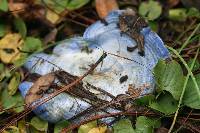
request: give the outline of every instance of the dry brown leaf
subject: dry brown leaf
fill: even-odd
[[[95,2],[96,6],[95,4],[96,8],[96,10],[100,18],[103,18],[107,16],[110,11],[119,9],[118,5],[116,1],[117,0],[96,0]]]
[[[44,92],[48,90],[50,86],[53,82],[55,79],[55,73],[49,73],[37,79],[36,81],[30,89],[26,95],[25,99],[25,103],[28,105],[30,105],[30,104],[38,99],[42,98],[44,93]]]

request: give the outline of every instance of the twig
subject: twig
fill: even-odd
[[[93,121],[99,119],[111,117],[122,115],[132,116],[133,115],[139,115],[137,114],[141,115],[145,113],[143,112],[139,112],[135,111],[137,112],[127,111],[125,112],[121,112],[113,113],[109,114],[97,115],[92,116],[85,120],[76,124],[70,126],[66,128],[63,128],[61,132],[63,133],[68,132],[69,132],[69,131],[81,126],[82,125],[87,123],[91,121]],[[145,115],[151,115],[149,116],[156,115],[155,113],[154,113],[149,113]]]
[[[0,132],[2,132],[7,128],[16,122],[20,119],[22,118],[33,110],[37,108],[39,106],[45,103],[61,93],[70,89],[77,84],[84,78],[88,75],[97,67],[99,63],[107,57],[107,55],[108,54],[104,53],[103,54],[96,63],[92,65],[90,69],[82,76],[77,79],[73,82],[69,84],[61,89],[60,89],[54,93],[49,95],[46,97],[38,101],[39,100],[34,101],[33,104],[28,105],[26,110],[18,114],[17,114],[13,116],[18,116],[15,118],[10,122],[1,128]]]

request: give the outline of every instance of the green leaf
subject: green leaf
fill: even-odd
[[[87,133],[93,128],[97,127],[97,121],[93,121],[86,124],[82,125],[81,125],[79,129],[78,128],[78,133]]]
[[[79,8],[87,4],[90,0],[73,0],[69,1],[66,7],[68,10],[74,10]]]
[[[60,133],[62,129],[67,127],[69,124],[69,122],[64,120],[65,121],[61,121],[55,124],[54,133]]]
[[[127,119],[123,119],[119,121],[113,125],[114,133],[136,133],[132,126],[131,121]]]
[[[153,95],[148,95],[141,97],[135,100],[135,101],[137,104],[138,105],[149,105],[155,98],[155,96]]]
[[[11,126],[7,128],[3,133],[20,133],[19,129],[18,128],[14,126]]]
[[[18,113],[24,110],[24,107],[22,105],[24,104],[24,100],[19,92],[18,91],[15,95],[11,96],[8,94],[8,90],[7,89],[3,89],[0,99],[1,99],[2,105],[4,109],[8,109],[13,107],[18,107],[16,108],[13,108],[13,112],[14,111]],[[19,107],[16,106],[21,106]]]
[[[2,21],[0,21],[0,37],[3,37],[5,35],[6,31],[6,26],[4,22]]]
[[[196,109],[200,109],[200,90],[197,90],[195,87],[193,80],[190,78],[189,77],[188,83],[186,87],[186,88],[183,99],[183,104],[189,107]],[[200,89],[200,74],[199,74],[195,76],[197,83]]]
[[[200,11],[197,9],[193,7],[192,8],[191,7],[187,13],[188,18],[189,17],[193,17],[200,18]]]
[[[162,12],[162,8],[160,4],[156,1],[151,0],[147,2],[142,2],[139,7],[139,14],[144,17],[147,17],[149,21],[150,20],[154,20],[160,16]]]
[[[171,114],[175,112],[178,106],[178,101],[177,101],[173,98],[171,94],[166,92],[167,93],[163,93],[160,95],[159,96],[156,101],[152,102],[149,106],[154,109],[159,111],[165,114],[166,115],[167,115]]]
[[[154,133],[154,128],[156,128],[160,127],[161,123],[159,119],[156,119],[148,118],[144,116],[139,116],[138,118],[137,116],[136,127],[135,131],[138,133]]]
[[[156,82],[160,90],[163,91],[165,90],[171,93],[174,98],[174,99],[179,100],[183,87],[185,78],[183,74],[181,66],[175,61],[174,60],[169,62],[163,61],[165,60],[160,60],[157,64],[154,69],[154,74]]]
[[[42,49],[42,43],[40,39],[32,37],[27,37],[25,40],[24,44],[22,48],[23,51],[28,52],[34,52],[38,51]]]
[[[31,119],[31,123],[30,124],[36,129],[40,131],[47,131],[48,126],[48,122],[41,119],[37,117],[34,117]]]
[[[190,71],[194,71],[199,69],[200,68],[200,64],[198,60],[196,60],[192,70]],[[193,61],[193,59],[190,59],[187,64],[188,64],[189,68],[190,67]]]
[[[64,11],[68,2],[68,0],[44,0],[42,1],[46,3],[44,4],[47,4],[50,8],[51,6],[51,10],[52,9],[57,13],[59,14],[60,13]]]
[[[170,9],[169,12],[169,17],[168,15],[169,19],[176,21],[185,21],[187,17],[186,10],[187,12],[187,10],[183,8],[180,8],[176,9]]]
[[[11,79],[8,85],[8,91],[9,95],[14,95],[16,92],[18,88],[18,86],[20,82],[20,73],[16,72],[15,73]]]
[[[13,64],[16,66],[14,67],[19,67],[23,65],[26,61],[28,57],[28,54],[26,53],[22,53],[20,57],[20,58],[13,62]]]
[[[7,0],[0,0],[0,10],[5,12],[8,11],[8,4]]]
[[[23,38],[25,38],[27,33],[26,24],[24,22],[21,18],[17,17],[17,19],[16,17],[14,21],[15,27],[19,32]]]

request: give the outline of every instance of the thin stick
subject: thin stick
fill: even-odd
[[[2,132],[7,128],[16,122],[20,119],[22,118],[33,110],[37,108],[39,106],[45,103],[61,93],[65,91],[70,90],[70,89],[81,81],[82,81],[82,79],[91,73],[98,65],[101,61],[107,57],[107,55],[108,54],[104,53],[103,54],[95,64],[91,66],[91,68],[82,76],[77,79],[73,82],[69,84],[61,89],[52,94],[51,94],[48,96],[39,101],[37,100],[31,103],[34,103],[34,105],[32,104],[28,105],[26,110],[23,112],[15,115],[17,116],[15,119],[14,119],[10,122],[1,128],[0,132]],[[18,116],[16,115],[18,115],[20,116]]]

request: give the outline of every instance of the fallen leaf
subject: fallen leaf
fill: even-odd
[[[18,128],[14,126],[12,126],[8,127],[5,131],[2,132],[5,133],[20,133]]]
[[[166,92],[163,94],[163,93],[160,95],[159,96],[156,100],[149,104],[150,107],[163,113],[167,115],[175,113],[175,112],[177,109],[178,105],[178,101],[175,100],[170,93]]]
[[[53,73],[49,73],[37,79],[35,83],[33,85],[29,90],[27,94],[26,93],[25,101],[27,105],[28,105],[37,100],[38,99],[42,98],[45,91],[49,89],[50,85],[52,84],[55,79],[55,74]]]
[[[12,33],[14,34],[8,34],[1,39],[0,42],[0,60],[1,58],[2,62],[7,63],[12,63],[16,60],[20,58],[20,53],[18,49],[19,48],[20,48],[23,43],[23,39],[22,39],[20,34]]]
[[[16,71],[13,77],[12,77],[8,85],[8,91],[9,95],[14,95],[16,92],[18,88],[18,86],[20,82],[20,74],[17,72]]]
[[[107,127],[105,126],[99,126],[101,127],[97,127],[93,128],[91,130],[90,129],[88,133],[106,133]]]
[[[65,120],[63,121],[61,121],[55,124],[54,131],[54,133],[60,133],[61,132],[63,128],[67,127],[69,124],[69,122]]]
[[[156,1],[151,0],[147,2],[142,2],[139,7],[139,14],[144,17],[147,17],[148,20],[154,20],[160,16],[162,12],[162,8],[160,4]]]
[[[78,133],[87,133],[92,129],[96,127],[97,127],[97,121],[93,121],[86,124],[82,125],[81,125],[79,129],[78,128]]]
[[[41,119],[37,117],[34,117],[31,119],[31,123],[30,124],[36,129],[40,131],[47,131],[48,126],[48,122]]]
[[[128,119],[123,119],[119,121],[113,125],[114,133],[136,133],[132,126],[131,121]]]
[[[169,10],[169,14],[168,18],[175,21],[185,21],[187,17],[187,12],[186,14],[187,10],[183,8],[178,8],[176,9],[171,9]]]
[[[23,38],[25,38],[27,33],[26,25],[24,21],[19,17],[16,17],[14,20],[15,27],[19,32]]]
[[[95,2],[96,10],[100,18],[102,18],[102,19],[107,16],[110,11],[119,9],[118,5],[116,0],[96,0]]]
[[[7,0],[0,0],[0,10],[5,12],[8,11],[8,4]]]
[[[59,23],[57,22],[61,19],[60,18],[59,14],[54,12],[51,10],[47,9],[46,14],[46,19],[52,23],[53,24]]]
[[[8,90],[7,89],[3,89],[3,90],[0,96],[0,100],[2,103],[2,105],[4,109],[7,109],[18,106],[20,107],[14,108],[11,110],[18,113],[22,111],[23,111],[24,107],[22,105],[24,104],[24,100],[19,92],[18,91],[15,95],[11,96],[8,94]]]
[[[179,63],[174,60],[170,62],[167,62],[163,60],[160,60],[154,68],[154,75],[156,82],[158,85],[158,91],[162,91],[164,90],[170,92],[174,98],[174,99],[179,100],[179,99],[181,95],[184,83],[185,77],[184,77],[182,69]]]

